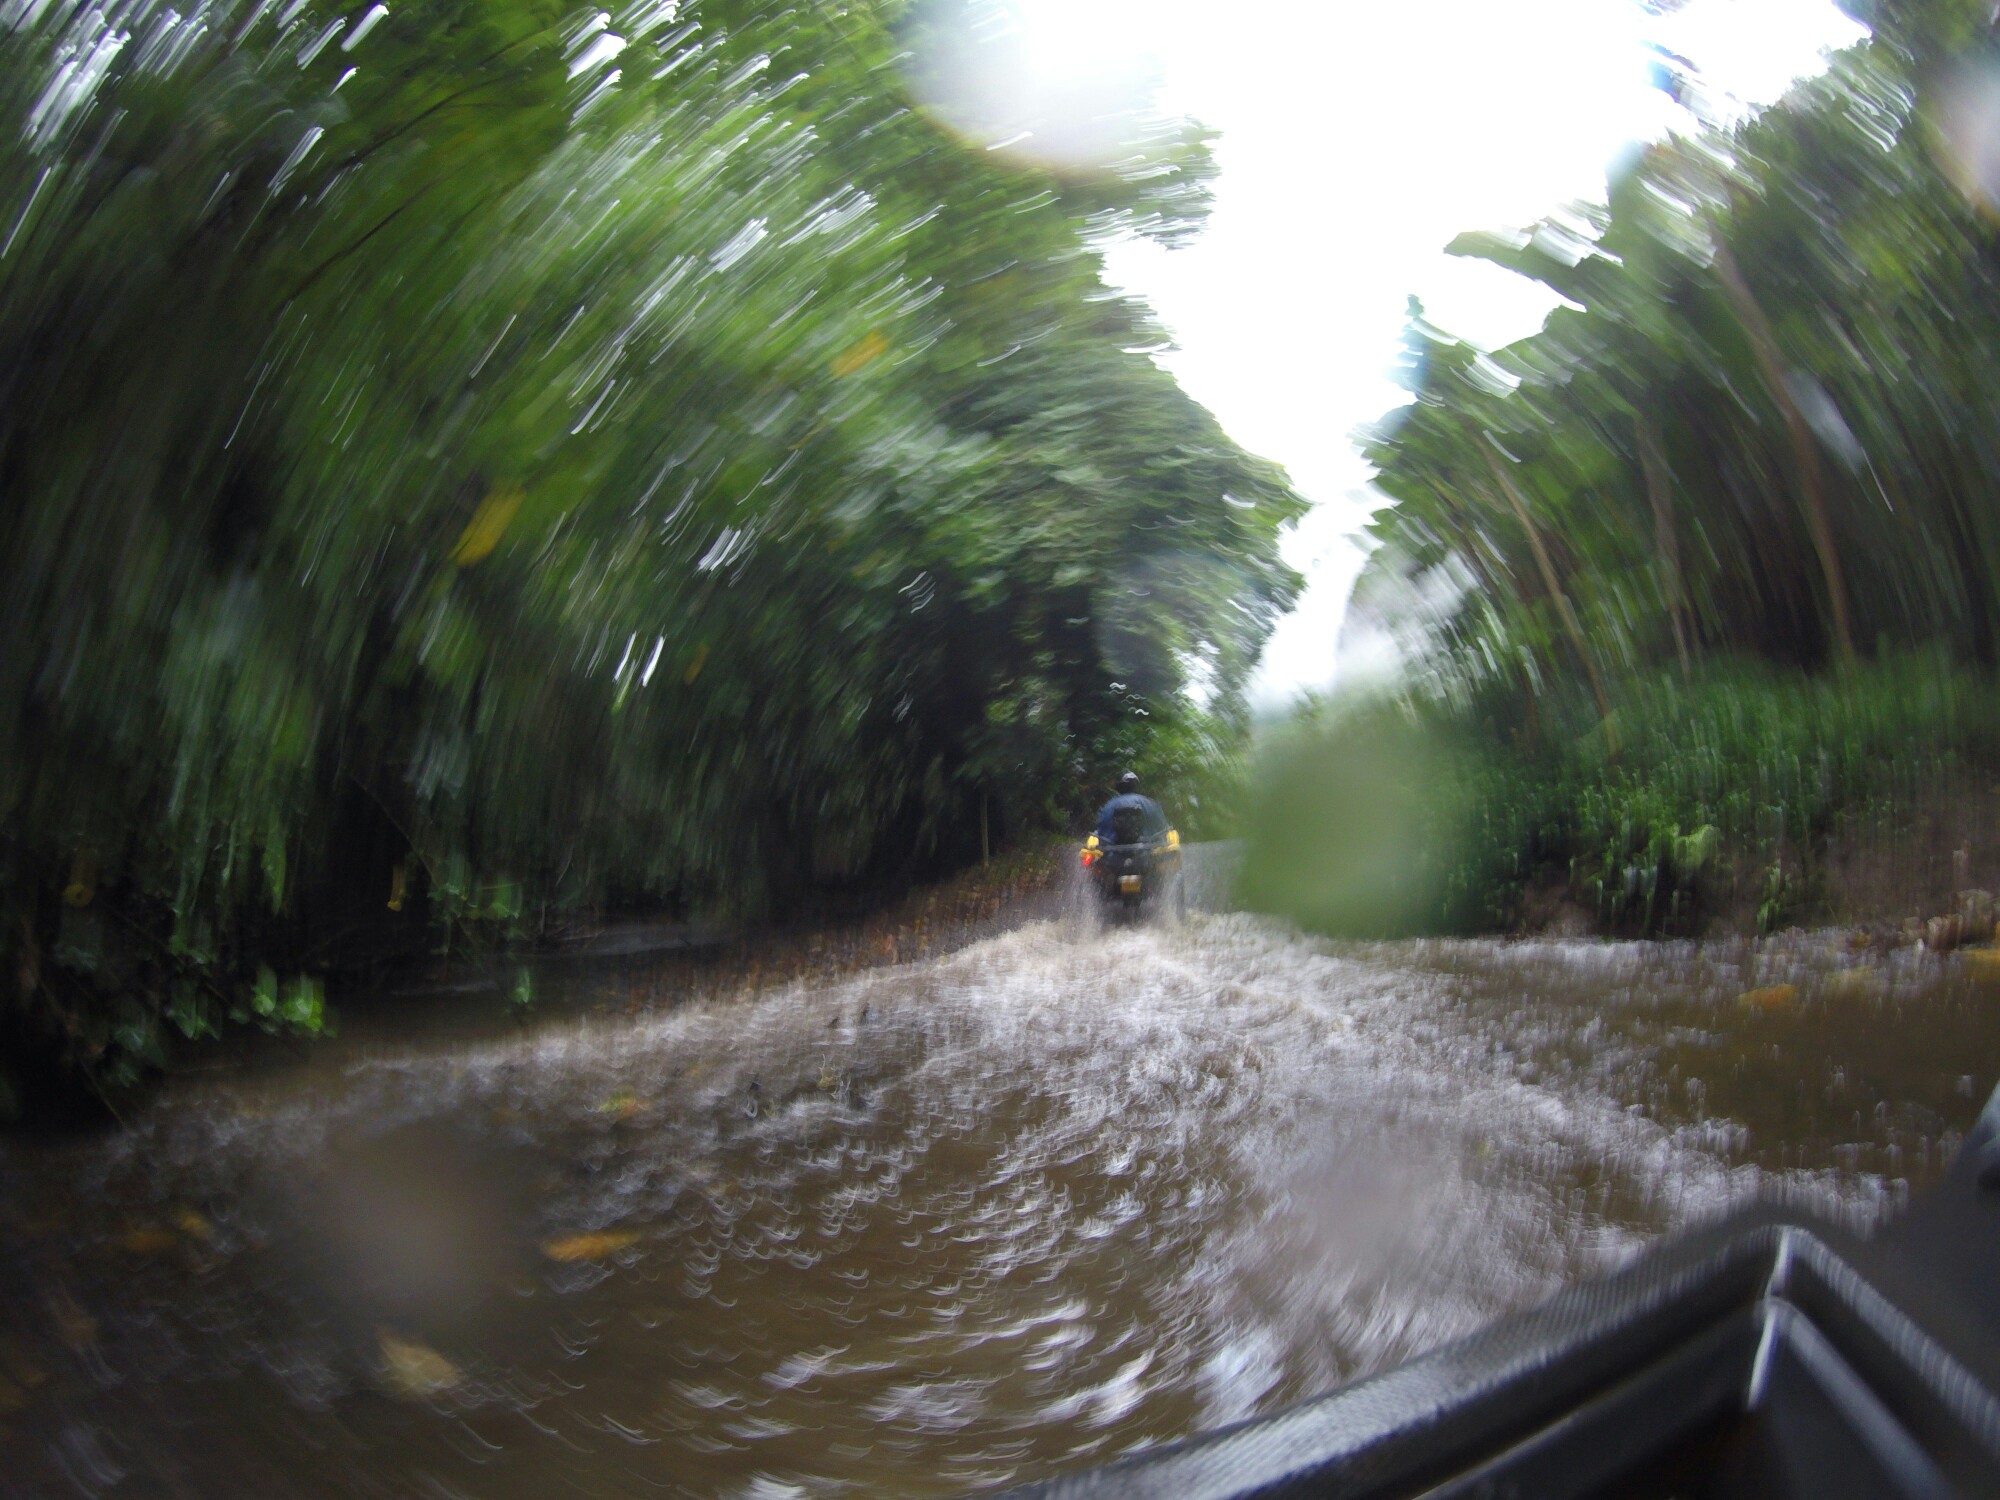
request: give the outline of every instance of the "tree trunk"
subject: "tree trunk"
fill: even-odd
[[[1527,536],[1543,582],[1591,687],[1600,714],[1608,723],[1611,713],[1608,697],[1576,617],[1559,582],[1551,559],[1523,498],[1502,464],[1491,440],[1482,434],[1475,440],[1481,455]]]
[[[1690,657],[1683,615],[1684,595],[1669,478],[1657,433],[1651,419],[1641,410],[1635,417],[1635,429],[1644,480],[1654,518],[1656,554],[1661,592],[1668,611],[1684,686],[1691,682]]]
[[[1439,503],[1441,513],[1454,528],[1459,549],[1476,576],[1481,588],[1494,599],[1496,612],[1503,611],[1507,596],[1511,594],[1516,604],[1525,609],[1529,600],[1529,594],[1497,559],[1490,565],[1476,526],[1468,517],[1467,508],[1435,483],[1429,487]],[[1527,666],[1525,646],[1517,660],[1523,688],[1524,726],[1518,738],[1521,748],[1532,748],[1539,740],[1539,717],[1533,680]]]
[[[1842,666],[1852,665],[1855,656],[1846,583],[1825,502],[1817,443],[1786,382],[1784,362],[1769,324],[1721,235],[1713,232],[1716,272],[1750,344],[1761,377],[1786,426],[1798,469],[1809,528],[1827,591],[1835,642]]]

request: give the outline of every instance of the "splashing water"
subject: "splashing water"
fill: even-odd
[[[1920,968],[1863,969],[1823,940],[1715,946],[1446,943],[1337,948],[1240,915],[1078,940],[1063,924],[1039,923],[936,961],[642,1017],[559,1022],[507,1041],[352,1052],[341,1066],[183,1083],[115,1138],[4,1158],[18,1208],[0,1234],[13,1286],[38,1288],[0,1318],[0,1447],[20,1454],[11,1471],[99,1492],[136,1477],[145,1493],[538,1495],[952,1493],[1091,1463],[1260,1412],[1403,1359],[1623,1261],[1656,1235],[1773,1194],[1865,1228],[1937,1167],[1974,1109],[1962,1070],[2000,1064],[2000,1046],[1963,981]],[[1777,978],[1795,999],[1784,1014],[1737,997]]]

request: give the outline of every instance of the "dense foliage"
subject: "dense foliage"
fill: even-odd
[[[1988,501],[2000,466],[2000,435],[1991,419],[2000,370],[2000,270],[1993,224],[1949,177],[1923,102],[1938,97],[1938,59],[1913,56],[1891,31],[1836,57],[1830,70],[1739,130],[1706,129],[1653,146],[1613,184],[1608,207],[1578,207],[1519,235],[1467,234],[1453,247],[1541,280],[1568,299],[1539,333],[1488,357],[1417,323],[1416,403],[1384,424],[1370,449],[1394,506],[1378,519],[1375,591],[1443,568],[1428,596],[1451,601],[1429,618],[1446,649],[1433,658],[1467,688],[1498,680],[1520,685],[1733,652],[1811,668],[1888,646],[1946,642],[1959,658],[1990,664],[2000,648],[2000,515]]]
[[[1412,669],[1413,711],[1476,757],[1439,801],[1464,819],[1449,848],[1411,856],[1457,873],[1417,901],[1422,925],[1493,922],[1532,880],[1562,880],[1611,919],[1654,928],[1688,918],[1671,896],[1674,840],[1716,826],[1756,860],[1781,860],[1779,822],[1744,807],[1829,810],[1819,794],[1759,791],[1789,765],[1845,764],[1883,748],[1866,724],[1905,703],[1893,675],[1910,670],[1969,696],[1958,670],[1988,671],[2000,655],[2000,235],[1995,216],[2000,49],[1988,7],[1949,0],[1872,7],[1873,36],[1755,119],[1733,127],[1709,119],[1700,74],[1677,67],[1670,83],[1693,116],[1686,132],[1649,147],[1612,181],[1607,204],[1574,206],[1521,233],[1471,232],[1452,247],[1545,283],[1566,299],[1537,334],[1490,354],[1450,339],[1412,308],[1406,377],[1415,399],[1364,436],[1390,505],[1371,524],[1378,545],[1356,593],[1355,620],[1393,633]],[[1785,673],[1847,673],[1872,655],[1898,665],[1840,688],[1788,685]],[[1768,736],[1727,731],[1745,716],[1789,726]],[[1823,714],[1800,709],[1818,691],[1846,707]],[[1940,749],[1952,748],[1953,720],[1935,722]],[[1867,779],[1841,773],[1825,785],[1859,789]],[[1792,848],[1813,825],[1793,819]]]
[[[0,17],[0,486],[0,894],[10,1013],[112,1073],[159,1054],[162,1015],[197,1036],[232,1012],[312,1028],[322,1013],[314,985],[257,975],[261,955],[306,974],[365,920],[522,922],[607,897],[766,912],[816,885],[940,867],[1073,811],[1124,760],[1183,769],[1232,733],[1249,664],[1296,587],[1275,538],[1302,505],[1278,470],[1240,451],[1149,357],[1164,341],[1146,309],[1103,285],[1099,246],[1118,233],[1182,241],[1202,222],[1210,163],[1201,133],[1129,99],[1084,158],[1052,163],[997,150],[936,99],[966,55],[1005,42],[1005,5],[634,0],[608,12],[536,0],[75,5],[15,0]]]
[[[1985,811],[2000,758],[2000,700],[1986,675],[1934,654],[1893,656],[1817,677],[1743,660],[1710,660],[1691,685],[1670,667],[1613,680],[1616,708],[1608,725],[1583,683],[1553,686],[1538,701],[1539,732],[1532,744],[1501,736],[1493,720],[1425,696],[1331,700],[1296,718],[1268,745],[1247,831],[1257,851],[1241,881],[1247,900],[1321,930],[1367,936],[1538,927],[1569,912],[1610,933],[1690,933],[1716,919],[1757,932],[1797,922],[1909,916],[1850,903],[1950,898],[1955,849],[1968,830],[1993,826]]]

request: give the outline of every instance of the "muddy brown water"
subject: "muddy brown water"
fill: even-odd
[[[0,1494],[57,1496],[552,1496],[953,1494],[1074,1469],[1252,1415],[1394,1363],[1626,1261],[1652,1239],[1759,1198],[1776,1198],[1866,1230],[1934,1178],[2000,1071],[2000,993],[1966,957],[1857,958],[1833,935],[1705,945],[1576,942],[1327,944],[1246,915],[1195,915],[1182,924],[1092,934],[1042,921],[931,961],[629,1016],[621,1000],[644,968],[567,971],[572,1010],[478,1039],[352,1037],[297,1064],[182,1079],[116,1135],[0,1151]]]

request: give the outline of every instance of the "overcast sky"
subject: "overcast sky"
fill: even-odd
[[[1553,303],[1542,289],[1488,265],[1445,257],[1441,247],[1461,230],[1524,225],[1570,199],[1603,198],[1606,165],[1686,116],[1649,82],[1647,38],[1695,60],[1711,85],[1752,104],[1777,98],[1792,79],[1820,71],[1825,51],[1864,34],[1827,0],[1693,0],[1674,15],[1651,16],[1634,0],[1404,0],[1366,5],[1240,0],[1225,8],[1188,0],[1024,0],[1044,66],[1060,70],[1118,66],[1142,50],[1158,60],[1168,107],[1221,130],[1215,215],[1198,243],[1173,253],[1137,243],[1113,247],[1111,276],[1151,300],[1180,345],[1165,361],[1240,443],[1283,464],[1315,507],[1285,549],[1310,582],[1305,600],[1273,637],[1252,696],[1267,709],[1333,677],[1338,626],[1362,554],[1349,538],[1376,504],[1349,434],[1403,398],[1386,377],[1400,340],[1406,296],[1420,295],[1433,322],[1490,348],[1534,330]]]

